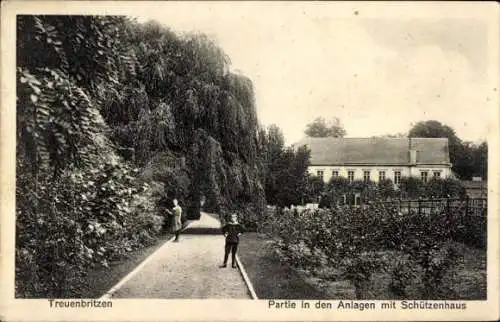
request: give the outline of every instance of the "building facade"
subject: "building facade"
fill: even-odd
[[[402,177],[416,177],[425,182],[434,177],[446,178],[452,176],[448,144],[448,139],[443,138],[328,138],[306,138],[295,144],[296,147],[306,145],[311,151],[310,165],[307,171],[312,175],[321,176],[326,183],[333,177],[344,177],[351,181],[360,180],[378,182],[384,179],[389,179],[397,185]]]

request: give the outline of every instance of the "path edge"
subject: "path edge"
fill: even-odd
[[[100,300],[108,299],[112,298],[113,294],[118,290],[128,281],[138,273],[159,251],[169,243],[175,239],[175,235],[169,239],[155,251],[152,253],[141,262],[130,272],[124,277],[120,280],[108,291],[103,294],[99,299]],[[181,229],[182,232],[190,226],[192,222],[191,222]]]
[[[240,260],[237,254],[236,256],[236,261],[240,272],[251,296],[253,300],[258,300],[258,297],[254,289],[253,285],[250,280],[243,265]]]
[[[237,263],[238,269],[246,285],[252,299],[253,300],[258,300],[258,297],[250,280],[243,265],[240,260],[237,254],[236,254],[235,258]],[[211,217],[219,221],[219,222],[222,226],[222,223],[219,216],[217,219],[212,216]]]

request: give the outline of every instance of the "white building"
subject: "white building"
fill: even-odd
[[[376,182],[385,179],[390,179],[397,185],[402,177],[416,177],[426,181],[433,177],[445,178],[452,175],[447,138],[328,138],[305,138],[294,145],[297,147],[305,145],[311,150],[310,166],[308,170],[310,174],[322,177],[325,182],[336,176],[348,178],[350,180],[368,180]]]

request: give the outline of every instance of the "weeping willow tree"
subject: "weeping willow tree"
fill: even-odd
[[[100,96],[103,101],[101,112],[111,130],[110,137],[122,155],[148,170],[148,177],[163,181],[169,199],[178,198],[184,202],[190,218],[199,218],[200,200],[204,196],[206,210],[218,212],[240,207],[256,206],[259,212],[264,205],[264,193],[262,185],[262,166],[258,158],[258,125],[252,83],[248,78],[229,72],[230,60],[220,47],[203,34],[192,34],[180,35],[154,22],[143,24],[128,20],[121,30],[121,44],[126,48],[132,73],[122,75],[118,86],[103,88]],[[176,176],[190,179],[180,186]]]

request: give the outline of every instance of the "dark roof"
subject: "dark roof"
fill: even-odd
[[[448,142],[447,138],[401,138],[334,138],[330,137],[324,138],[311,138],[307,137],[293,145],[297,147],[307,145],[311,152],[311,165],[318,165],[408,165],[410,156],[409,150],[411,143],[411,148],[417,150],[416,164],[421,165],[425,164],[450,165]]]
[[[462,180],[461,182],[463,186],[467,189],[486,189],[487,187],[487,181],[476,181]]]

